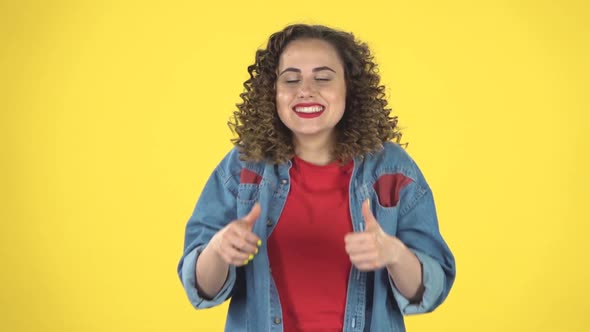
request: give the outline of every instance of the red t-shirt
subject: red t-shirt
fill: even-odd
[[[349,206],[349,184],[353,167],[352,161],[343,166],[336,162],[323,166],[314,165],[295,157],[290,172],[290,191],[280,218],[268,241],[271,271],[278,291],[283,313],[284,332],[299,331],[342,331],[346,301],[347,287],[351,264],[345,249],[344,236],[353,230]]]

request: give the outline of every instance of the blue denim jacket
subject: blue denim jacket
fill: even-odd
[[[281,303],[271,275],[266,242],[276,225],[286,201],[290,186],[289,172],[292,162],[277,165],[262,163],[251,163],[240,161],[238,151],[234,147],[216,168],[206,184],[186,227],[184,251],[178,267],[178,273],[190,301],[195,308],[209,308],[220,304],[231,297],[225,331],[242,332],[283,331]],[[453,256],[440,234],[432,193],[418,167],[403,149],[395,144],[387,142],[381,152],[354,159],[354,167],[349,188],[350,210],[354,231],[363,231],[364,223],[361,213],[361,203],[370,198],[372,211],[385,232],[398,238],[413,251],[421,262],[425,291],[420,303],[411,303],[396,289],[385,268],[372,272],[361,272],[353,266],[349,275],[343,331],[405,331],[402,315],[428,312],[434,310],[447,297],[455,277],[455,264]],[[227,280],[219,293],[212,299],[203,298],[196,289],[195,267],[199,255],[215,233],[232,221],[246,215],[257,201],[261,203],[262,211],[252,230],[264,241],[258,253],[248,265],[238,268],[231,266]],[[381,197],[383,190],[375,190],[379,180],[389,176],[404,179],[403,186],[393,184],[395,199]],[[258,181],[241,183],[240,178],[245,172],[257,175]],[[310,281],[313,282],[313,272],[310,270]],[[381,205],[382,201],[390,201],[386,206]]]

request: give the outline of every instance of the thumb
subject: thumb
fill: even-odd
[[[368,199],[363,202],[362,207],[362,215],[365,222],[365,231],[368,231],[373,229],[380,228],[380,227],[370,208],[370,199]]]
[[[256,202],[248,214],[241,219],[243,221],[251,228],[255,225],[254,224],[259,217],[261,212],[261,208],[259,203],[257,202]]]

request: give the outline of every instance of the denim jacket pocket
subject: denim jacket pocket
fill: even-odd
[[[254,204],[259,197],[259,184],[241,183],[238,187],[238,191],[237,200],[239,204],[250,205]]]
[[[374,188],[370,186],[371,204],[371,209],[375,217],[379,223],[381,227],[387,234],[392,235],[396,235],[397,231],[397,226],[398,216],[399,212],[398,205],[392,206],[385,206],[381,205],[378,195]]]

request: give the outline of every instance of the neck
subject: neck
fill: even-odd
[[[330,163],[334,160],[333,153],[334,142],[335,138],[333,134],[324,138],[319,139],[317,138],[309,138],[298,136],[293,136],[293,141],[295,148],[295,152],[298,157],[310,163],[317,165],[326,165]]]

